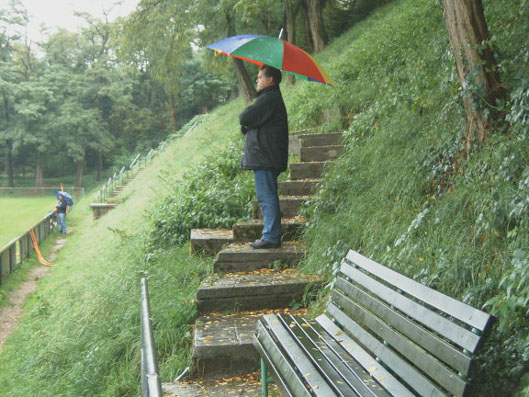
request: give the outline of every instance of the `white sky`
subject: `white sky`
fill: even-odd
[[[125,16],[134,11],[140,0],[120,0],[121,5],[115,5],[119,0],[20,0],[23,5],[29,13],[30,21],[28,28],[28,35],[31,41],[35,42],[44,40],[44,38],[40,33],[40,27],[43,23],[53,32],[57,27],[61,27],[71,31],[77,31],[80,26],[83,26],[84,21],[80,18],[74,15],[74,11],[88,12],[93,16],[99,18],[103,18],[103,10],[107,10],[112,9],[110,16],[111,21],[120,16]],[[0,0],[0,9],[8,8],[10,0]]]

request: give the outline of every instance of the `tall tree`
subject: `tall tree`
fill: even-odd
[[[325,4],[325,0],[301,0],[307,17],[306,19],[312,41],[314,51],[319,52],[323,50],[329,41],[325,28],[323,18],[323,11]]]
[[[256,97],[257,92],[254,84],[242,60],[237,58],[232,58],[236,69],[237,77],[239,83],[240,91],[246,101],[249,102]],[[236,34],[235,22],[235,18],[232,10],[229,6],[224,8],[224,13],[226,21],[227,30],[228,36],[232,36]]]
[[[501,113],[497,111],[499,102],[505,99],[507,94],[505,87],[501,82],[493,52],[489,40],[489,33],[481,0],[442,0],[444,15],[452,48],[455,58],[457,71],[460,83],[465,92],[463,102],[467,119],[466,142],[467,151],[471,149],[473,143],[482,141],[486,138],[493,121],[502,117]]]
[[[301,6],[300,0],[283,0],[283,4],[286,24],[286,29],[287,41],[293,44],[296,44],[296,18]],[[287,76],[289,84],[293,85],[295,82],[295,76],[289,74]]]
[[[175,2],[164,0],[141,0],[137,10],[126,20],[121,39],[120,55],[141,67],[148,70],[154,78],[162,84],[166,92],[171,130],[176,130],[179,121],[175,119],[177,103],[176,99],[179,94],[176,90],[181,74],[181,67],[189,58],[192,52],[191,43],[193,37],[190,31],[196,27],[190,25],[190,0],[182,0]]]
[[[6,158],[6,169],[8,176],[8,186],[14,187],[14,166],[13,162],[16,131],[13,124],[14,108],[14,98],[18,76],[12,69],[11,64],[16,42],[21,39],[20,29],[26,25],[28,20],[28,15],[26,10],[18,0],[11,0],[8,7],[4,9],[0,9],[0,110],[0,141],[5,144]]]
[[[14,99],[14,116],[13,121],[16,131],[18,145],[29,146],[31,151],[35,154],[35,187],[41,187],[43,183],[43,163],[46,151],[50,148],[50,138],[45,127],[48,110],[47,105],[50,100],[50,92],[40,79],[40,62],[36,57],[31,48],[31,44],[26,35],[25,40],[16,44],[11,65],[12,69],[17,76],[17,81]],[[24,168],[32,163],[31,158],[25,157],[22,164]]]

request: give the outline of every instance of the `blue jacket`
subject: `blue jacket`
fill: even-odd
[[[251,105],[244,109],[239,116],[239,120],[241,125],[241,130],[245,136],[244,154],[241,163],[242,169],[255,170],[275,170],[279,172],[284,172],[287,168],[288,156],[288,122],[286,108],[278,85],[273,85],[258,92],[256,101]]]

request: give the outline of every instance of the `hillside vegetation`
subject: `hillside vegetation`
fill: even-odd
[[[505,108],[509,124],[465,158],[461,142],[466,122],[461,105],[461,94],[439,1],[400,0],[392,2],[333,42],[318,58],[336,82],[336,88],[298,81],[294,87],[282,86],[288,110],[291,130],[344,131],[346,152],[327,173],[318,198],[305,208],[310,223],[304,237],[310,253],[302,268],[331,275],[333,268],[350,247],[439,290],[494,314],[498,319],[482,351],[473,395],[528,395],[529,338],[527,322],[529,264],[528,144],[529,110],[526,99],[529,92],[529,10],[526,0],[503,2],[483,1],[503,79],[512,96]],[[238,169],[241,140],[236,117],[245,104],[239,99],[216,110],[192,135],[177,141],[124,191],[125,203],[97,222],[92,222],[86,206],[72,215],[75,230],[52,272],[27,307],[27,316],[0,356],[0,394],[19,395],[93,395],[136,395],[139,388],[139,277],[147,272],[151,281],[152,313],[163,381],[171,381],[189,364],[191,329],[196,311],[191,303],[201,276],[210,271],[211,259],[190,257],[184,241],[190,226],[229,226],[237,219],[247,216],[252,176]],[[314,309],[322,308],[324,293]]]
[[[511,95],[504,109],[508,125],[499,126],[490,139],[467,155],[463,143],[466,121],[462,106],[462,95],[440,5],[437,1],[416,2],[409,0],[389,4],[336,40],[319,58],[337,84],[335,89],[316,84],[297,83],[294,87],[283,87],[291,130],[344,131],[346,152],[327,173],[317,199],[305,208],[310,224],[304,238],[310,252],[304,266],[305,271],[330,273],[350,247],[424,283],[475,306],[493,313],[498,320],[483,351],[476,377],[476,395],[508,395],[514,393],[529,364],[529,334],[527,326],[529,291],[526,281],[529,275],[528,203],[528,137],[529,117],[527,103],[529,83],[529,26],[523,23],[529,14],[526,1],[503,3],[485,2],[487,17],[503,80]],[[223,203],[238,199],[223,193],[222,172],[226,159],[208,164],[209,173],[198,173],[184,183],[189,190],[176,190],[165,199],[166,209],[158,213],[153,233],[155,243],[164,243],[164,231],[177,226],[191,226],[184,220],[164,224],[168,214],[185,213],[190,202],[188,191],[202,180],[201,196],[193,196],[193,205],[211,221],[216,209],[204,197],[213,196]],[[216,169],[220,184],[207,185],[203,177]],[[205,221],[192,226],[221,226],[213,222]]]
[[[232,124],[231,115],[243,105],[239,100],[227,105],[208,117],[192,134],[176,140],[127,186],[120,197],[125,201],[105,216],[94,222],[88,204],[96,200],[97,192],[92,192],[75,204],[75,209],[67,219],[68,227],[73,230],[49,274],[39,281],[39,289],[24,306],[26,314],[17,330],[4,346],[0,356],[0,396],[135,396],[139,394],[140,346],[140,309],[139,280],[145,276],[149,277],[152,315],[155,319],[155,334],[161,362],[163,380],[169,380],[189,363],[191,326],[194,321],[195,309],[191,303],[201,278],[207,273],[210,260],[189,257],[189,247],[177,247],[171,250],[152,252],[147,248],[150,215],[160,197],[168,193],[168,179],[180,178],[187,169],[211,153],[222,150],[226,145],[226,130],[219,130],[215,126]],[[9,277],[20,279],[20,271],[29,271],[26,265]],[[45,255],[50,251],[51,241],[47,240],[42,246]],[[4,289],[13,285],[0,286],[0,298],[5,299]]]

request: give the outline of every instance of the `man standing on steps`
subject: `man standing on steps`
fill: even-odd
[[[280,232],[281,224],[281,218],[277,188],[277,179],[279,174],[287,169],[288,153],[288,124],[286,108],[279,87],[282,77],[281,71],[270,66],[264,65],[259,68],[256,82],[258,91],[255,103],[247,107],[239,116],[242,132],[245,136],[244,154],[241,163],[242,169],[253,170],[257,199],[262,211],[264,225],[261,238],[251,243],[250,247],[258,249],[269,248],[279,248],[281,244]]]

